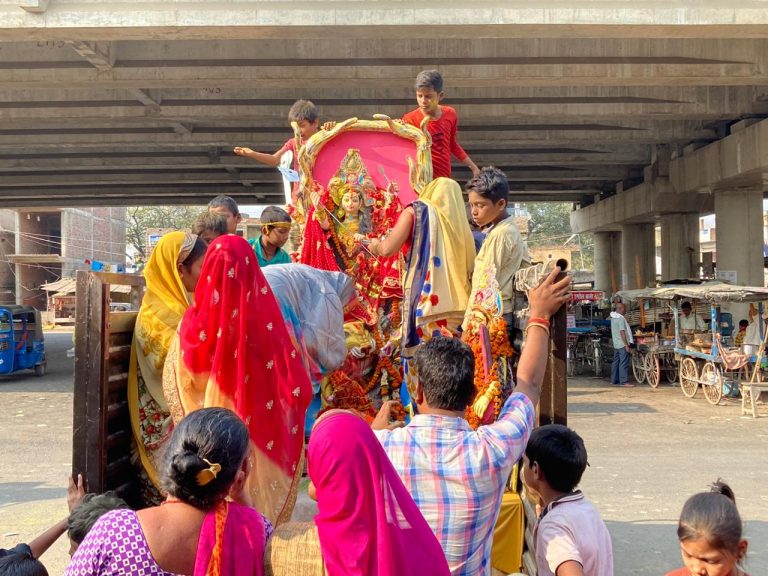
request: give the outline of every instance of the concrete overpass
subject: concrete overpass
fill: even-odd
[[[377,112],[398,116],[413,106],[413,78],[421,68],[438,67],[446,78],[447,101],[460,111],[460,140],[479,164],[495,164],[507,171],[519,200],[565,200],[586,207],[656,177],[666,178],[663,167],[688,149],[710,144],[728,135],[734,124],[752,122],[768,114],[768,12],[761,1],[705,2],[613,2],[581,0],[570,2],[447,1],[437,5],[365,0],[157,2],[89,0],[0,0],[0,207],[201,203],[217,193],[228,193],[247,203],[280,202],[277,172],[232,155],[235,144],[273,151],[290,136],[286,119],[288,106],[299,97],[318,102],[323,119],[369,116]],[[659,204],[652,218],[672,208]],[[457,179],[468,177],[463,167],[456,167]]]

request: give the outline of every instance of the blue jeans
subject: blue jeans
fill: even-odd
[[[612,363],[611,378],[611,383],[615,385],[628,383],[630,359],[630,353],[624,348],[619,348],[614,350],[614,355]]]

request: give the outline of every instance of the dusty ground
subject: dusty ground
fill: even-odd
[[[734,486],[750,543],[748,568],[752,576],[768,576],[768,404],[760,406],[762,419],[740,418],[740,404],[729,402],[713,408],[699,395],[692,400],[684,398],[678,388],[664,387],[654,390],[644,386],[631,389],[614,389],[601,380],[581,378],[570,381],[569,424],[584,437],[590,456],[590,465],[581,484],[586,494],[597,504],[613,536],[617,575],[656,576],[680,565],[675,529],[677,517],[686,497],[721,476]],[[23,375],[0,379],[0,548],[27,541],[66,514],[64,481],[71,465],[72,403],[72,360],[66,357],[66,349],[71,347],[71,335],[58,333],[47,335],[48,373],[44,378]],[[42,557],[51,574],[62,574],[67,561],[67,546],[63,538]],[[302,498],[296,511],[304,517],[311,509],[311,504]]]

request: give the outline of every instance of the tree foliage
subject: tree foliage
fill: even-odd
[[[196,218],[203,209],[198,206],[139,206],[128,208],[126,238],[127,245],[135,251],[137,263],[144,263],[147,259],[147,231],[154,228],[166,229],[188,230]]]
[[[573,235],[570,224],[570,214],[572,209],[570,203],[542,203],[528,203],[523,205],[530,215],[530,219],[528,223],[528,242],[532,245],[542,244],[551,245],[562,245],[567,242],[572,245],[578,247],[579,253],[572,265],[575,267],[589,270],[593,268],[594,257],[593,252],[593,237],[588,234]]]

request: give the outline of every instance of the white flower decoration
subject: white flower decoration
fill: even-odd
[[[296,397],[298,397],[300,394],[300,387],[297,386],[292,392],[292,394]]]
[[[266,404],[266,406],[267,410],[271,410],[273,408],[274,402],[273,400],[269,400]]]
[[[247,385],[250,379],[250,374],[246,374],[244,379],[244,383]]]
[[[238,317],[239,315],[239,309],[237,308],[235,308],[232,313],[232,319],[234,319]]]
[[[247,255],[245,258],[245,262],[247,266],[248,265],[250,264],[250,259]]]
[[[291,430],[291,432],[293,435],[297,434],[298,430],[298,426],[296,425],[294,425]]]
[[[219,303],[220,299],[220,295],[218,291],[215,288],[212,294],[212,302],[215,306]]]
[[[294,360],[296,357],[296,351],[295,349],[291,351],[291,356]]]
[[[211,276],[209,275],[208,274],[206,278],[208,283],[211,283]]]
[[[216,245],[216,248],[217,250],[221,248],[221,244],[219,241]]]
[[[199,339],[202,343],[203,342],[207,340],[207,336],[205,331],[203,330],[201,330],[199,334]]]
[[[274,366],[274,362],[273,360],[269,360],[266,364],[266,368],[269,370],[271,370]]]
[[[271,451],[274,445],[274,441],[270,440],[266,445],[267,450],[270,451]]]
[[[273,322],[272,324],[271,322],[267,324],[266,327],[268,331],[272,331],[273,329]]]
[[[232,279],[233,278],[235,277],[235,272],[234,268],[230,268],[227,273],[227,276]]]
[[[296,463],[293,463],[292,466],[292,472],[295,472],[297,467]]]
[[[265,286],[261,288],[261,293],[262,295],[266,295],[268,292],[268,288]]]
[[[251,294],[251,291],[248,291],[246,295],[246,302],[249,302]]]
[[[238,357],[238,351],[236,347],[233,354],[234,359],[237,359]]]
[[[245,421],[246,425],[250,425],[252,417],[252,416],[249,415],[246,419]]]
[[[219,338],[221,337],[222,333],[222,328],[220,327],[217,331],[216,337]]]

